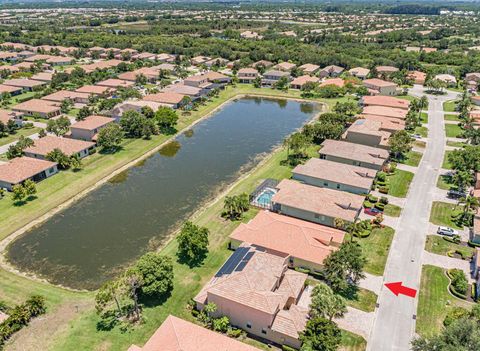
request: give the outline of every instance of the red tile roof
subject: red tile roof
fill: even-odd
[[[56,163],[44,160],[40,160],[28,157],[21,157],[19,158],[15,158],[11,160],[4,164],[0,164],[0,181],[4,181],[11,184],[17,184],[22,182],[56,165]]]

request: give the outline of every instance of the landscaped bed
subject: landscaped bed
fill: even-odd
[[[425,250],[437,254],[452,257],[461,256],[463,259],[468,260],[472,257],[474,253],[474,249],[470,247],[457,244],[451,241],[452,239],[446,237],[435,235],[428,235],[425,247]]]
[[[452,177],[448,175],[440,175],[438,178],[437,183],[437,187],[443,190],[446,190],[457,189],[457,186],[454,184],[453,183]]]
[[[454,151],[449,150],[447,151],[445,151],[444,159],[442,164],[442,168],[447,169],[452,169],[452,165],[450,163],[448,159],[448,155]]]

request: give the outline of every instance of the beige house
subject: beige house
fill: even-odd
[[[33,145],[24,150],[25,156],[44,160],[49,153],[55,149],[58,149],[68,156],[72,156],[77,155],[81,158],[88,156],[90,152],[94,147],[96,143],[86,141],[48,135],[46,136],[35,140]]]
[[[151,94],[144,96],[143,100],[148,101],[152,101],[160,104],[163,106],[169,107],[175,109],[177,109],[182,106],[182,105],[184,101],[185,95],[176,93],[174,92],[160,92],[155,94]]]
[[[112,116],[117,123],[123,114],[128,111],[134,111],[141,112],[143,107],[150,107],[153,111],[157,111],[163,105],[154,101],[138,100],[127,100],[115,106],[112,110]]]
[[[290,87],[293,89],[302,89],[302,88],[305,84],[309,82],[313,83],[317,83],[319,82],[319,78],[310,76],[308,75],[302,75],[304,76],[297,77],[292,80],[290,84]]]
[[[369,95],[361,97],[361,104],[364,106],[381,106],[394,108],[398,108],[408,110],[410,106],[410,101],[390,96],[377,95],[367,96]]]
[[[299,67],[299,68],[304,74],[309,75],[313,75],[317,73],[320,68],[320,66],[313,64],[308,63],[300,66]]]
[[[330,77],[338,77],[344,70],[344,68],[339,66],[334,65],[330,65],[325,67],[319,71],[319,77],[323,78]]]
[[[70,126],[70,134],[69,136],[73,139],[83,140],[88,141],[92,141],[96,142],[98,136],[98,132],[109,124],[115,122],[115,119],[107,117],[96,115],[89,116],[81,121],[79,121]]]
[[[365,86],[372,95],[380,95],[393,96],[397,94],[397,91],[398,85],[392,82],[390,82],[376,78],[372,78],[374,79],[367,79],[363,81],[364,86]]]
[[[380,148],[389,149],[388,143],[391,133],[386,131],[382,130],[382,122],[369,119],[358,119],[347,129],[342,137],[343,140],[354,143]]]
[[[5,163],[0,163],[0,189],[6,189],[11,192],[14,185],[21,184],[28,179],[38,182],[51,176],[58,172],[56,163],[44,160],[39,160],[27,157],[18,157],[20,158],[15,158]]]
[[[403,120],[405,120],[408,112],[407,110],[400,108],[389,107],[376,105],[368,105],[363,108],[362,114],[370,115],[385,116],[383,117],[395,118]]]
[[[312,158],[305,163],[295,167],[292,172],[292,178],[309,185],[343,191],[349,192],[354,194],[365,195],[369,193],[376,175],[376,171],[368,168],[330,161],[322,159]]]
[[[349,73],[352,75],[358,78],[363,80],[366,79],[370,72],[370,70],[366,68],[360,67],[356,67],[351,69],[350,68]]]
[[[285,345],[296,348],[300,347],[299,335],[305,328],[308,316],[308,304],[299,302],[309,299],[307,291],[305,291],[306,274],[288,269],[289,261],[285,254],[269,252],[242,243],[224,265],[194,299],[198,309],[202,310],[207,303],[213,303],[218,307],[215,316],[227,316],[231,324],[244,330],[248,333],[280,345]]]
[[[258,71],[254,68],[243,68],[239,70],[238,69],[237,76],[238,78],[240,83],[252,83],[259,75]]]
[[[274,66],[273,67],[274,71],[275,70],[286,72],[289,72],[296,67],[296,64],[288,62],[281,62]]]
[[[35,116],[37,115],[43,118],[51,118],[57,116],[61,114],[61,110],[58,104],[51,101],[44,100],[38,99],[32,99],[18,104],[12,107],[12,111],[19,112],[26,115]]]
[[[60,103],[67,99],[71,100],[74,104],[87,104],[89,101],[89,96],[91,96],[87,93],[83,93],[74,91],[62,90],[61,90],[45,96],[40,99],[53,102]]]
[[[381,123],[380,131],[385,131],[391,133],[405,129],[406,125],[404,120],[397,118],[388,117],[379,115],[365,114],[362,114],[355,116],[359,119],[363,119],[376,121]]]
[[[290,73],[285,71],[270,70],[270,71],[264,73],[261,81],[262,85],[268,86],[272,86],[276,84],[281,78],[286,77],[289,82],[290,80]]]
[[[322,147],[319,152],[320,158],[336,162],[378,170],[382,169],[389,156],[389,152],[386,150],[374,147],[337,140],[326,140],[322,143]]]

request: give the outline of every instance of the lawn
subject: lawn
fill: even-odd
[[[428,123],[428,113],[426,112],[421,112],[420,115],[420,119],[421,123],[426,123],[424,124]]]
[[[455,124],[445,124],[445,126],[446,136],[452,138],[461,138],[464,132],[464,131],[459,125]]]
[[[430,216],[430,222],[436,225],[450,227],[456,229],[464,229],[458,225],[453,221],[452,216],[458,215],[460,213],[460,209],[454,204],[437,201],[432,203],[432,208]]]
[[[145,320],[143,324],[126,332],[116,328],[109,332],[98,331],[95,326],[98,321],[91,293],[72,293],[72,299],[78,301],[85,300],[90,305],[71,316],[66,322],[62,319],[64,314],[62,307],[69,304],[60,298],[65,291],[57,287],[47,286],[52,298],[48,297],[52,308],[45,318],[49,317],[57,322],[33,335],[31,342],[41,345],[40,349],[59,350],[65,351],[78,350],[79,345],[88,350],[98,349],[125,350],[133,343],[141,345],[148,339],[170,313],[188,320],[193,319],[186,307],[190,300],[222,265],[231,253],[226,247],[228,235],[241,223],[222,220],[220,216],[223,206],[223,197],[191,219],[197,224],[207,227],[210,232],[210,242],[209,253],[201,267],[190,268],[176,261],[177,243],[173,240],[165,244],[162,253],[173,258],[175,279],[172,296],[160,306],[144,306],[143,313]],[[20,209],[12,206],[10,196],[0,202],[0,211],[3,215],[0,221],[0,237],[5,237],[14,230],[29,222],[97,181],[110,174],[116,169],[159,145],[169,137],[157,136],[149,140],[128,140],[123,143],[123,149],[118,153],[111,155],[94,154],[85,160],[83,170],[79,173],[63,172],[38,184],[37,188],[39,199],[29,203]],[[252,191],[263,179],[270,178],[283,179],[291,176],[291,169],[280,164],[286,157],[286,151],[278,150],[269,157],[250,174],[233,187],[229,195]],[[221,92],[220,96],[206,106],[201,106],[189,116],[180,118],[179,130],[184,128],[200,117],[210,112],[230,97],[240,94],[251,94],[298,97],[298,92],[287,93],[269,89],[255,89],[250,86],[240,86]],[[25,279],[0,271],[4,275],[10,275],[12,282],[2,280],[0,287],[0,297],[7,293],[14,294],[17,286],[23,284]],[[359,338],[346,338],[347,350],[358,350]],[[44,284],[32,281],[25,285],[25,291],[33,291]],[[242,220],[247,221],[256,214],[257,210],[251,209]],[[329,100],[333,103],[339,100]],[[248,341],[258,346],[254,341]]]
[[[420,127],[416,127],[414,131],[414,134],[418,134],[422,136],[423,137],[427,137],[428,135],[428,128],[424,126],[418,126]]]
[[[375,309],[376,303],[378,296],[373,292],[369,290],[361,288],[359,288],[355,296],[344,296],[346,299],[347,305],[354,308],[367,312],[373,312]]]
[[[443,110],[446,112],[455,112],[456,102],[454,101],[448,101],[443,103]]]
[[[402,208],[396,205],[391,204],[387,204],[384,209],[384,214],[388,216],[395,217],[399,217],[401,213],[402,209]]]
[[[423,155],[421,152],[411,150],[406,154],[404,156],[401,160],[395,160],[399,163],[414,167],[417,167],[419,164]]]
[[[438,178],[437,183],[437,187],[443,190],[447,190],[456,189],[456,187],[452,182],[452,177],[450,176],[444,175],[440,175]]]
[[[457,299],[448,292],[448,287],[449,281],[442,268],[427,265],[422,268],[421,286],[419,292],[419,297],[416,322],[416,332],[423,337],[430,337],[436,334],[441,330],[443,321],[449,310],[456,306],[467,308],[472,305],[464,301]]]
[[[442,168],[447,169],[452,169],[452,166],[448,160],[448,155],[453,152],[452,150],[449,150],[445,151],[444,159],[442,164]]]
[[[342,339],[339,351],[365,351],[366,349],[366,344],[367,346],[366,340],[362,337],[360,336],[344,330],[342,330]]]
[[[10,134],[4,137],[0,137],[0,146],[1,146],[14,142],[19,139],[19,137],[23,135],[23,136],[27,137],[40,131],[40,128],[34,127],[32,128],[21,128],[17,130],[14,134]]]
[[[424,141],[417,140],[414,142],[414,146],[418,148],[425,148],[426,146],[426,142]]]
[[[425,247],[425,250],[439,255],[448,256],[448,253],[454,251],[459,251],[462,257],[467,258],[467,257],[471,258],[475,251],[472,247],[460,245],[446,240],[444,237],[437,235],[428,235]]]
[[[414,176],[414,174],[410,172],[402,170],[397,169],[394,174],[388,175],[387,177],[389,184],[389,195],[403,198],[407,196],[409,186]]]
[[[450,121],[460,121],[459,117],[457,116],[459,115],[449,114],[445,114],[444,117],[445,120]]]
[[[354,238],[362,247],[364,253],[368,260],[365,268],[365,272],[375,275],[383,275],[390,247],[395,231],[389,227],[385,227],[381,229],[374,229],[368,238]],[[349,236],[348,234],[345,240],[349,240]]]
[[[447,141],[447,146],[456,147],[463,147],[467,145],[466,143],[457,141]]]

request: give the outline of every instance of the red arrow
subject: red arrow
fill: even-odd
[[[397,296],[401,294],[414,298],[415,297],[417,292],[416,290],[402,285],[402,282],[395,282],[391,283],[386,283],[385,286],[390,290]]]

